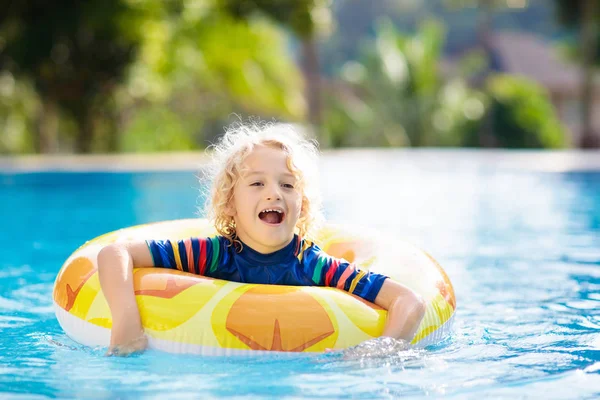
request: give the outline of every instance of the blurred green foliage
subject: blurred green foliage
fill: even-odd
[[[23,153],[30,153],[35,151],[32,140],[29,133],[35,131],[34,120],[32,117],[36,115],[40,106],[38,99],[33,88],[25,82],[16,80],[9,72],[0,73],[0,154]]]
[[[582,9],[584,5],[584,1],[593,1],[597,3],[597,10],[600,10],[600,0],[553,0],[556,5],[556,10],[559,21],[567,27],[576,32],[580,29],[582,20]],[[600,25],[600,11],[596,15],[591,17],[596,23],[595,36],[596,34],[595,41],[596,45],[593,54],[592,58],[596,64],[600,63],[600,29],[596,28]],[[581,50],[581,43],[577,42],[582,38],[578,35],[572,35],[576,39],[568,41],[571,47],[572,55],[578,58],[582,58]]]
[[[131,68],[126,88],[121,97],[126,116],[123,125],[122,149],[126,151],[171,150],[182,150],[205,147],[233,117],[233,113],[257,115],[266,118],[274,117],[297,120],[302,117],[305,105],[301,94],[302,78],[292,58],[283,31],[265,18],[257,18],[247,22],[237,19],[206,3],[190,2],[178,14],[170,15],[158,5],[157,15],[146,21],[148,34],[141,47],[138,59]],[[136,139],[143,136],[142,127],[153,126],[143,146],[135,147]],[[183,139],[185,131],[188,137]]]
[[[495,146],[513,148],[557,148],[566,146],[565,132],[545,91],[538,85],[524,78],[502,75],[491,75],[486,82],[486,90],[480,91],[471,88],[465,79],[471,74],[464,70],[457,78],[444,79],[440,70],[444,31],[439,23],[431,21],[423,22],[414,36],[399,33],[388,20],[379,25],[374,43],[365,48],[362,62],[348,62],[343,69],[345,83],[333,89],[328,97],[329,106],[324,126],[328,145],[339,146],[480,146],[482,133],[490,135]],[[468,56],[463,67],[474,73],[483,65],[476,56]]]
[[[193,140],[193,136],[189,133],[195,131],[198,126],[191,126],[190,120],[186,119],[182,119],[180,115],[160,105],[145,107],[138,111],[132,121],[128,124],[127,129],[120,142],[120,149],[125,152],[179,151],[192,150],[198,147]]]
[[[188,150],[204,148],[238,115],[301,122],[307,121],[306,87],[311,75],[301,71],[295,58],[299,44],[317,31],[333,27],[328,8],[353,3],[349,0],[332,3],[328,0],[247,0],[106,0],[38,2],[30,1],[12,2],[0,15],[0,153],[139,151]],[[564,145],[564,133],[543,90],[528,82],[505,76],[490,78],[485,92],[474,89],[468,80],[472,72],[483,67],[481,56],[465,56],[463,73],[452,75],[441,69],[447,32],[444,24],[432,21],[421,22],[411,34],[399,33],[397,19],[415,21],[414,15],[406,12],[406,2],[396,4],[392,0],[379,3],[361,2],[365,7],[354,10],[389,10],[396,17],[375,26],[373,41],[364,41],[350,37],[338,38],[347,31],[335,33],[329,43],[350,42],[361,51],[355,60],[347,61],[323,83],[322,125],[319,134],[323,147],[358,146],[477,146],[479,133],[489,127],[484,124],[486,112],[492,117],[493,134],[497,145],[512,147],[556,147]]]
[[[462,136],[468,126],[476,124],[484,114],[483,95],[467,86],[465,81],[459,78],[444,80],[440,71],[441,51],[444,39],[444,29],[438,22],[430,21],[423,22],[414,36],[398,33],[388,20],[379,25],[374,43],[366,48],[361,62],[348,62],[343,69],[345,83],[335,94],[328,97],[330,104],[324,125],[329,144],[333,146],[432,146],[459,145],[462,141]]]
[[[556,0],[558,16],[562,23],[578,32],[577,41],[570,45],[576,49],[575,53],[580,61],[581,72],[580,95],[581,112],[580,117],[581,132],[578,145],[583,148],[600,148],[600,133],[594,123],[596,75],[596,67],[600,61],[600,0],[574,0],[568,1]]]
[[[261,13],[271,18],[289,29],[297,35],[302,38],[310,37],[321,27],[328,24],[321,16],[328,15],[327,8],[330,6],[331,0],[246,0],[242,1],[236,0],[217,0],[217,4],[230,14],[238,18],[246,20],[250,18],[257,13]]]
[[[31,82],[39,97],[41,106],[38,127],[34,132],[39,136],[32,141],[38,151],[53,151],[57,146],[56,122],[61,112],[76,123],[74,146],[80,152],[90,151],[98,127],[108,125],[102,119],[111,118],[116,112],[112,95],[122,79],[126,68],[136,55],[136,49],[141,39],[141,32],[135,30],[136,22],[140,22],[140,16],[129,2],[121,0],[91,0],[83,2],[74,0],[60,0],[55,2],[32,1],[10,2],[4,5],[0,17],[0,35],[3,44],[0,54],[0,66],[18,79]],[[114,150],[115,132],[110,130],[106,150]]]
[[[296,120],[303,116],[305,106],[301,91],[303,83],[282,28],[261,17],[245,21],[236,19],[219,7],[217,0],[130,0],[88,1],[60,0],[55,2],[13,2],[0,15],[0,68],[8,78],[23,82],[18,88],[33,86],[35,91],[19,90],[0,106],[0,121],[23,121],[12,128],[10,138],[2,137],[2,152],[107,151],[180,150],[205,147],[211,137],[202,129],[207,127],[213,136],[219,132],[211,127],[227,125],[236,113]],[[40,105],[31,113],[24,113],[18,105],[24,101]],[[155,125],[156,133],[145,136],[139,130]],[[141,146],[133,145],[142,136]]]
[[[527,79],[509,75],[494,75],[487,80],[487,93],[489,93],[488,110],[491,114],[491,125],[494,144],[498,147],[517,148],[561,148],[566,146],[565,130],[557,116],[546,92],[541,86]],[[479,138],[480,126],[465,132],[462,146],[477,147],[480,143]]]
[[[420,22],[427,18],[433,18],[443,22],[446,28],[446,39],[444,45],[444,55],[456,57],[478,45],[480,39],[478,33],[482,10],[477,7],[481,0],[337,0],[333,3],[332,12],[336,27],[335,34],[331,35],[321,45],[320,55],[323,61],[322,65],[326,73],[333,75],[346,61],[358,59],[361,52],[360,43],[373,39],[375,33],[374,22],[384,16],[389,18],[400,31],[412,34],[416,31]],[[554,40],[565,36],[565,30],[557,22],[554,14],[555,2],[546,0],[513,0],[509,2],[513,5],[525,4],[524,8],[513,8],[507,7],[508,0],[494,0],[492,22],[494,30],[528,33],[549,40]],[[569,3],[573,0],[560,0]]]

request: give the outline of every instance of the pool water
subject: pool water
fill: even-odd
[[[597,398],[600,394],[600,172],[546,172],[495,165],[484,157],[441,156],[404,158],[401,151],[371,151],[326,155],[320,168],[327,219],[367,226],[394,233],[432,253],[445,268],[454,284],[458,304],[454,333],[447,341],[424,350],[403,352],[382,358],[346,361],[335,355],[301,355],[289,357],[204,357],[168,354],[152,351],[129,358],[104,357],[104,349],[87,349],[70,340],[61,330],[52,307],[52,284],[64,260],[82,243],[105,232],[140,223],[193,217],[202,203],[195,171],[149,172],[0,172],[0,398],[92,397],[97,398],[206,398],[227,396],[242,398],[391,398],[420,396],[466,398]]]

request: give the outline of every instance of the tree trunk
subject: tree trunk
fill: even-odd
[[[107,146],[106,151],[110,153],[115,153],[119,151],[119,138],[116,118],[112,117],[107,122],[107,133],[106,131],[107,139]]]
[[[106,106],[105,117],[104,124],[104,133],[106,137],[106,142],[104,150],[109,153],[114,153],[118,152],[119,148],[119,116],[115,105],[110,101]]]
[[[493,13],[493,0],[480,0],[480,4],[481,11],[478,26],[478,36],[479,44],[485,55],[487,64],[480,82],[480,89],[486,92],[486,83],[490,74],[492,57]],[[494,117],[494,106],[492,101],[491,105],[483,119],[479,134],[479,146],[488,148],[495,146]]]
[[[321,107],[320,84],[320,76],[317,49],[313,35],[308,37],[303,38],[301,43],[302,55],[302,70],[304,75],[306,99],[308,107],[308,113],[309,121],[318,132],[318,130],[321,124]]]
[[[596,22],[599,10],[597,0],[584,0],[581,9],[581,19],[582,23],[581,30],[582,56],[581,97],[581,139],[580,144],[581,148],[596,148],[600,147],[600,139],[594,131],[593,122],[592,123],[595,90],[593,77],[594,71],[594,58],[597,47],[598,29]]]
[[[58,108],[56,102],[51,98],[42,98],[42,108],[38,120],[38,124],[36,132],[35,148],[36,152],[44,154],[55,153],[58,151],[58,127],[59,123]]]
[[[85,110],[78,116],[77,121],[78,129],[75,142],[75,152],[78,153],[85,153],[83,154],[91,153],[94,134],[94,123],[92,114],[89,110]]]

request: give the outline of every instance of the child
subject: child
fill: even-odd
[[[220,235],[215,238],[189,238],[188,248],[199,249],[200,241],[208,256],[198,261],[197,255],[188,259],[185,251],[179,251],[180,245],[185,249],[185,241],[176,242],[151,240],[112,244],[102,249],[98,256],[98,268],[101,286],[111,311],[113,323],[109,353],[123,355],[144,350],[147,344],[134,294],[132,269],[136,267],[154,267],[176,268],[214,278],[247,283],[322,286],[327,285],[351,292],[389,311],[382,336],[408,341],[412,339],[425,312],[424,302],[408,288],[382,275],[361,270],[343,260],[332,259],[308,239],[320,218],[320,203],[316,183],[317,151],[313,143],[305,139],[290,126],[280,125],[254,125],[231,128],[214,148],[214,157],[211,192],[208,204],[208,214]],[[218,262],[207,267],[214,258],[213,252],[218,252]]]

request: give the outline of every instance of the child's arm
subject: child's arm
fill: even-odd
[[[321,251],[317,246],[313,245],[306,249],[303,255],[304,270],[308,272],[315,285],[335,287],[356,295],[387,310],[388,315],[382,336],[409,341],[413,338],[424,315],[426,307],[424,302],[417,294],[407,287],[383,275],[359,269],[356,265],[341,259],[334,258]]]
[[[389,278],[384,281],[380,290],[375,299],[375,304],[387,310],[388,314],[385,326],[382,335],[410,342],[413,338],[425,313],[426,305],[422,298],[405,286]]]
[[[124,355],[144,350],[147,345],[135,297],[133,282],[133,268],[146,267],[160,267],[180,270],[205,276],[217,267],[222,258],[225,245],[216,237],[212,238],[192,238],[181,240],[151,240],[112,244],[102,249],[98,256],[98,268],[101,287],[106,298],[111,312],[113,324],[109,350],[109,354]]]
[[[101,287],[110,309],[113,323],[109,350],[109,354],[126,355],[134,352],[143,351],[147,345],[147,340],[144,334],[134,292],[133,281],[133,267],[154,267],[154,261],[145,241],[135,241],[135,242],[112,244],[105,247],[98,253],[98,271]]]

